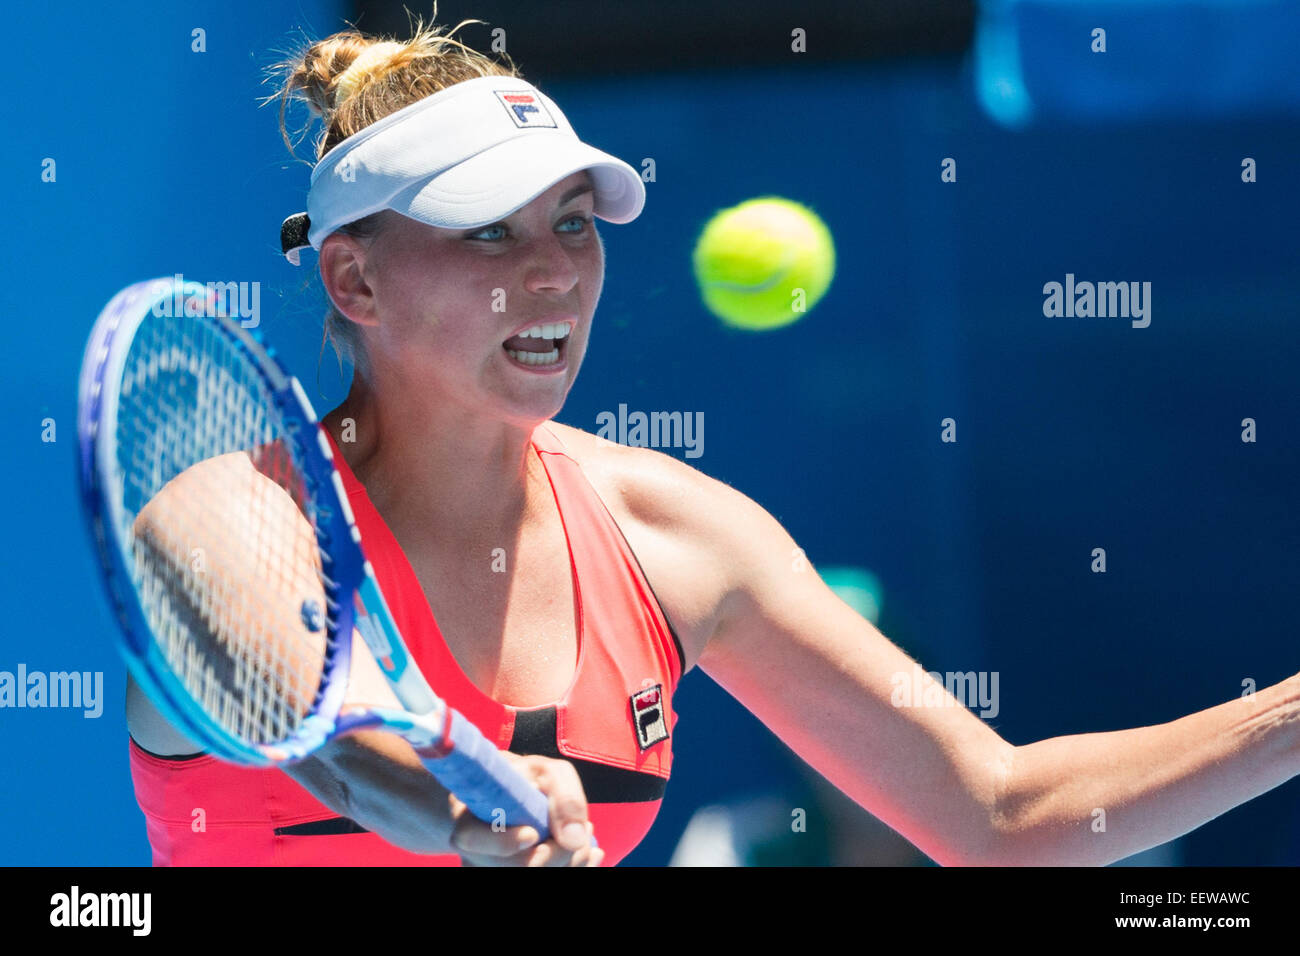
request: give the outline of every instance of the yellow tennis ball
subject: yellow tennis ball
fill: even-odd
[[[707,222],[693,251],[693,269],[706,307],[726,323],[747,330],[773,330],[798,320],[820,300],[831,283],[835,268],[835,252],[832,237],[824,222],[810,209],[792,200],[771,196],[756,198],[718,212]]]

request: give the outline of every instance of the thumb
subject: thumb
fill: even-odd
[[[572,786],[564,787],[561,794],[552,794],[551,828],[553,837],[558,844],[567,850],[576,851],[588,845],[593,829],[588,819],[588,806],[576,775],[570,765],[564,765],[564,771],[559,775],[562,779],[572,774]]]
[[[594,826],[589,822],[568,821],[560,826],[555,835],[556,842],[566,849],[572,851],[576,851],[589,845],[593,840]]]

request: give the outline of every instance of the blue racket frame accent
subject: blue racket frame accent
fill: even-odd
[[[548,837],[548,800],[511,767],[504,755],[469,722],[448,707],[434,694],[411,660],[363,550],[358,529],[333,460],[332,449],[300,384],[255,335],[215,309],[213,294],[202,284],[164,278],[137,283],[119,292],[103,310],[91,333],[80,375],[78,425],[79,481],[94,551],[99,555],[109,597],[120,625],[119,648],[132,675],[166,719],[215,755],[244,765],[275,766],[303,759],[333,736],[374,726],[397,731],[413,743],[426,767],[479,818],[491,822],[503,813],[506,825],[527,824]],[[203,298],[202,315],[190,316],[185,308],[173,321],[205,321],[248,357],[260,372],[295,444],[316,512],[316,530],[325,567],[327,651],[322,679],[309,713],[290,737],[270,744],[251,744],[231,734],[194,701],[156,646],[130,574],[128,559],[112,518],[116,505],[101,468],[110,466],[117,406],[104,398],[118,384],[105,378],[117,373],[141,323],[165,297],[180,303]],[[350,667],[354,626],[368,643],[406,712],[368,708],[341,714]],[[315,431],[315,441],[298,434],[307,428]],[[366,612],[358,615],[354,597],[359,596]]]
[[[155,654],[134,589],[122,563],[115,539],[110,542],[104,497],[96,467],[94,450],[100,431],[103,396],[103,375],[119,326],[146,301],[149,309],[163,292],[146,281],[124,289],[113,298],[97,320],[85,352],[79,387],[78,422],[78,478],[93,548],[99,558],[110,603],[119,625],[118,647],[132,676],[163,715],[197,744],[218,748],[187,714],[185,707],[155,679],[145,661],[151,652]]]

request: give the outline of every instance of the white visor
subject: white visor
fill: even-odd
[[[594,188],[594,215],[613,223],[628,223],[641,213],[646,195],[640,175],[624,161],[582,142],[554,102],[521,77],[489,76],[461,82],[386,116],[333,147],[313,169],[306,213],[288,217],[282,227],[282,250],[291,263],[299,264],[299,251],[309,246],[319,250],[325,238],[342,226],[386,208],[418,221],[443,228],[466,229],[498,223],[572,173],[589,169]]]

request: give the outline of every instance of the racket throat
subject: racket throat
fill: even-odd
[[[352,721],[345,717],[341,724],[346,724],[345,732],[380,727],[397,733],[410,743],[419,752],[445,749],[450,753],[450,709],[440,707],[419,715],[400,710],[381,708],[363,708]]]

